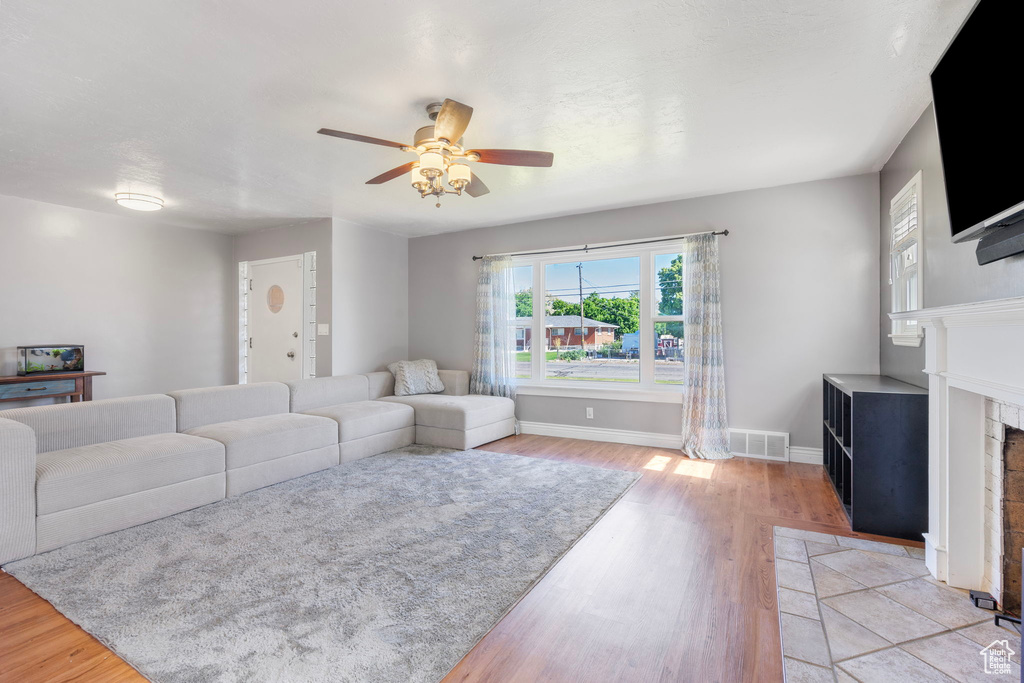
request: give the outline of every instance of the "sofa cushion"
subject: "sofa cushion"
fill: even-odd
[[[415,425],[415,415],[413,407],[403,404],[380,401],[360,401],[360,402],[341,404],[309,411],[306,414],[330,418],[338,423],[338,442],[345,442],[396,430]]]
[[[176,403],[177,413],[177,431],[182,432],[208,425],[289,412],[290,392],[286,385],[274,381],[251,384],[222,386],[174,391],[169,393]]]
[[[243,467],[339,443],[337,423],[332,420],[318,416],[284,413],[206,425],[188,430],[188,434],[215,440],[224,445],[227,470]]]
[[[402,397],[394,396],[381,398],[380,401],[402,403],[413,407],[417,425],[460,430],[471,429],[514,417],[515,403],[510,398],[476,395],[455,396],[443,395],[419,395]]]
[[[347,403],[369,400],[369,381],[365,375],[347,375],[306,379],[287,382],[291,395],[290,410],[296,413],[310,413],[316,409]]]
[[[35,433],[38,452],[58,451],[94,444],[176,431],[174,399],[162,394],[82,402],[39,406],[0,411],[0,417],[15,420],[32,428]]]
[[[119,440],[38,454],[36,467],[37,514],[42,515],[69,509],[222,472],[226,469],[224,445],[214,441],[184,434],[167,433]]]

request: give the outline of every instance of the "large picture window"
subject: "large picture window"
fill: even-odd
[[[515,258],[517,309],[517,376],[525,385],[579,386],[654,389],[682,383],[684,325],[682,315],[684,268],[679,242],[664,242],[641,247],[606,248],[588,253],[519,256]]]

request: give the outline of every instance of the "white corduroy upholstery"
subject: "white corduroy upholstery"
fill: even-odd
[[[369,384],[369,399],[374,400],[386,396],[390,396],[394,395],[394,389],[395,379],[393,374],[388,371],[380,371],[365,374]]]
[[[339,443],[340,461],[343,463],[383,453],[415,443],[415,427],[410,426],[399,429],[345,442]]]
[[[78,447],[94,444],[176,431],[174,401],[166,395],[158,394],[75,403],[39,406],[0,411],[0,417],[15,420],[29,426],[35,432],[37,452],[41,453]]]
[[[240,468],[227,470],[227,481],[226,496],[233,496],[319,471],[338,464],[339,455],[338,446],[334,444],[326,447],[294,454]]]
[[[381,401],[361,401],[357,402],[335,405],[310,411],[306,414],[329,418],[338,423],[339,442],[346,442],[416,425],[413,407],[397,403]]]
[[[226,469],[230,470],[337,444],[337,425],[333,420],[316,416],[286,413],[212,424],[194,428],[185,433],[220,442],[225,446]]]
[[[286,383],[290,391],[290,410],[294,413],[311,413],[316,409],[335,405],[369,400],[369,381],[365,375],[346,375],[299,380]]]
[[[225,471],[224,446],[218,442],[180,433],[169,433],[134,438],[38,454],[36,468],[37,514],[43,515],[161,487]]]
[[[438,374],[444,386],[444,391],[440,392],[443,395],[463,396],[469,394],[470,373],[462,370],[438,370]]]
[[[30,556],[35,553],[36,541],[35,477],[36,461],[36,443],[33,429],[20,422],[0,418],[0,564]]]
[[[465,431],[514,417],[515,405],[511,399],[501,397],[474,395],[455,396],[436,394],[396,397],[383,397],[380,401],[406,404],[415,409],[416,426],[426,426]]]
[[[461,450],[465,450],[509,436],[515,433],[515,419],[508,419],[467,430],[449,429],[418,425],[416,429],[416,443],[420,444]]]
[[[169,394],[175,401],[177,413],[177,431],[182,432],[207,425],[289,412],[290,391],[285,384],[274,382],[265,382],[245,385],[235,385],[175,391]]]
[[[66,545],[148,522],[221,500],[225,497],[225,475],[223,472],[177,483],[155,489],[104,500],[91,504],[40,516],[37,521],[37,546],[35,552],[40,553]]]

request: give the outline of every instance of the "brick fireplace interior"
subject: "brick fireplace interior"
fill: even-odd
[[[1002,606],[1004,610],[1019,615],[1021,611],[1021,598],[1022,548],[1024,548],[1024,431],[1007,426],[1005,427],[1002,453],[1003,457],[1002,551]]]

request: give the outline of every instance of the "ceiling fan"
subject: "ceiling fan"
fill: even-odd
[[[368,180],[366,184],[381,184],[409,173],[412,187],[418,191],[421,197],[434,196],[438,199],[436,206],[440,207],[440,197],[445,194],[461,195],[463,190],[472,197],[478,197],[490,191],[465,162],[473,162],[526,167],[551,167],[554,155],[550,152],[502,149],[464,149],[462,137],[469,124],[473,108],[450,99],[445,99],[443,103],[435,102],[426,106],[427,115],[435,123],[420,128],[415,132],[413,145],[324,128],[317,133],[360,142],[397,148],[402,151],[417,153],[418,159],[399,166]],[[446,189],[442,180],[446,172],[451,190]]]

